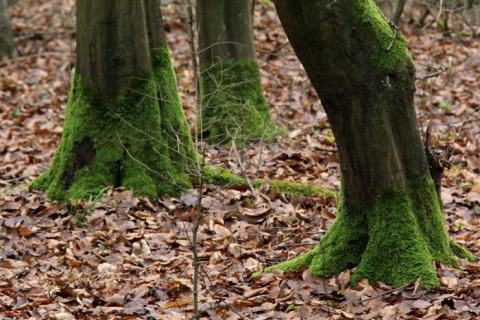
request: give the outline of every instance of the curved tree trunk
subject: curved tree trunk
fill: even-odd
[[[14,58],[16,54],[15,44],[13,40],[10,16],[8,12],[8,0],[0,0],[0,61],[4,57]]]
[[[56,199],[83,198],[99,191],[105,186],[122,186],[133,189],[135,194],[151,197],[167,194],[175,194],[184,188],[190,187],[189,170],[195,157],[195,153],[188,126],[184,117],[169,53],[165,40],[159,0],[114,1],[77,0],[77,58],[75,74],[69,99],[62,140],[49,169],[39,178],[33,182],[33,187],[46,191],[49,196]]]
[[[414,90],[414,66],[403,36],[397,36],[391,46],[393,33],[390,25],[372,0],[314,0],[308,1],[276,0],[275,4],[283,26],[294,48],[321,100],[336,138],[340,158],[342,181],[342,195],[336,220],[315,249],[297,259],[269,268],[295,269],[305,262],[314,274],[331,275],[358,266],[351,279],[355,282],[363,278],[398,285],[414,281],[420,276],[425,286],[437,285],[438,281],[433,266],[434,260],[457,266],[454,253],[473,259],[473,255],[449,241],[442,213],[442,206],[431,178],[416,120],[413,102]]]
[[[212,143],[227,143],[233,139],[243,144],[249,140],[272,139],[275,130],[262,89],[258,64],[256,60],[253,36],[251,8],[252,4],[251,0],[197,0],[197,24],[199,48],[199,56],[201,73],[200,80],[200,92],[202,111],[197,123],[202,138]]]

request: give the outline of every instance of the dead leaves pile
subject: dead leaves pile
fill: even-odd
[[[0,315],[7,319],[189,319],[193,311],[192,222],[198,215],[197,204],[201,200],[202,216],[197,246],[201,263],[200,308],[205,319],[402,319],[464,319],[480,317],[480,266],[462,261],[460,270],[437,265],[441,287],[425,292],[414,283],[395,290],[383,284],[363,281],[355,289],[349,286],[351,269],[335,277],[315,277],[307,269],[296,273],[271,272],[252,279],[253,272],[308,251],[318,242],[335,217],[336,200],[311,197],[293,197],[271,191],[253,190],[245,185],[220,188],[208,185],[202,190],[187,190],[178,198],[163,198],[153,202],[133,197],[129,190],[109,189],[88,201],[52,202],[40,194],[18,186],[38,176],[48,165],[61,137],[71,64],[74,60],[74,1],[16,1],[11,10],[20,60],[2,62],[0,66],[0,158],[0,244]],[[255,15],[255,36],[263,85],[277,126],[288,129],[289,133],[270,145],[252,145],[237,154],[227,148],[208,146],[206,157],[210,163],[253,178],[266,178],[313,183],[339,190],[339,169],[335,143],[324,112],[278,21],[272,3],[258,0]],[[418,120],[426,125],[432,122],[437,145],[453,147],[453,168],[445,174],[443,193],[447,223],[451,237],[477,254],[480,249],[478,218],[480,214],[479,155],[480,151],[478,43],[467,37],[447,39],[436,33],[415,30],[407,26],[404,30],[415,60],[423,65],[448,67],[450,71],[437,78],[417,83]],[[195,118],[193,75],[185,21],[185,6],[178,1],[166,1],[163,11],[186,115],[191,124]],[[417,74],[431,73],[430,69],[419,64]]]
[[[30,178],[40,174],[46,167],[57,147],[63,130],[64,111],[69,89],[71,63],[75,60],[74,51],[75,44],[72,38],[74,27],[74,1],[42,1],[16,1],[10,10],[19,59],[0,61],[0,158],[0,188],[23,183]]]
[[[251,192],[208,186],[200,199],[196,190],[186,191],[180,199],[170,198],[161,199],[153,204],[146,199],[133,198],[131,191],[109,189],[103,197],[83,202],[51,203],[40,194],[17,189],[7,194],[0,204],[0,270],[0,301],[5,317],[26,317],[60,319],[104,318],[108,316],[130,316],[159,319],[178,319],[192,312],[192,220],[196,215],[197,202],[201,200],[202,218],[198,238],[198,247],[201,264],[201,307],[210,318],[222,318],[226,315],[238,313],[248,317],[258,314],[281,313],[296,301],[292,290],[288,296],[278,285],[277,276],[263,275],[259,282],[252,278],[252,273],[312,247],[319,240],[320,232],[309,216],[319,215],[322,200],[315,201],[315,208],[298,205],[264,196],[253,197]],[[323,207],[335,205],[323,200]]]
[[[372,284],[365,280],[355,288],[349,288],[350,270],[332,278],[312,276],[309,270],[292,273],[277,271],[254,278],[251,274],[269,265],[292,258],[312,248],[323,235],[322,225],[328,227],[334,217],[335,199],[290,197],[272,193],[253,196],[248,187],[242,185],[224,189],[208,185],[199,198],[197,190],[185,191],[180,198],[163,198],[153,203],[146,199],[132,197],[132,192],[123,189],[111,190],[89,201],[70,202],[65,204],[51,203],[41,194],[18,188],[9,192],[0,203],[0,302],[3,316],[13,318],[92,319],[142,318],[147,319],[187,319],[193,312],[192,222],[198,213],[197,204],[201,201],[202,217],[198,235],[198,249],[200,260],[200,308],[207,319],[243,318],[248,319],[290,319],[324,317],[336,319],[396,319],[428,316],[429,320],[447,316],[469,318],[480,314],[480,266],[463,262],[461,270],[438,266],[438,273],[443,286],[428,292],[413,284],[396,290],[380,283]]]

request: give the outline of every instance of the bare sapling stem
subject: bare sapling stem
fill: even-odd
[[[196,214],[193,218],[194,222],[192,233],[192,247],[194,262],[193,260],[194,272],[193,284],[194,288],[193,292],[194,300],[194,315],[195,319],[200,319],[200,316],[198,308],[199,294],[199,272],[200,262],[198,257],[197,236],[200,223],[202,216],[202,193],[204,182],[203,176],[199,170],[198,200],[196,208]],[[204,162],[204,150],[202,153],[202,161],[199,165],[199,167],[202,171],[205,163]]]
[[[392,21],[395,25],[399,26],[398,25],[400,21],[401,16],[403,12],[406,1],[407,0],[399,0],[396,10],[393,17],[392,16]]]
[[[198,200],[194,216],[192,216],[193,223],[192,238],[193,265],[194,269],[193,280],[193,292],[194,314],[194,319],[200,319],[199,306],[199,271],[200,263],[198,255],[197,236],[200,223],[202,216],[202,194],[204,182],[203,176],[203,172],[205,164],[205,149],[203,148],[201,157],[197,157],[196,166],[197,164],[198,190]],[[201,114],[199,99],[200,99],[198,72],[197,56],[195,48],[195,44],[193,12],[193,6],[191,0],[186,0],[187,4],[188,22],[188,27],[189,43],[191,52],[194,77],[194,81],[196,92],[196,103],[197,115]],[[196,142],[198,142],[198,135],[196,138]]]

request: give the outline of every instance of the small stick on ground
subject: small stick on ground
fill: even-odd
[[[407,288],[410,284],[407,284],[400,287],[386,291],[377,295],[373,296],[369,298],[363,299],[356,302],[356,304],[358,304],[369,301],[384,295],[397,291],[401,291]]]

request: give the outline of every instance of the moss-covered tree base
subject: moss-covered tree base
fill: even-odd
[[[266,268],[266,272],[276,269],[297,271],[300,266],[305,265],[316,275],[334,275],[350,268],[357,267],[352,276],[352,285],[364,278],[397,286],[413,282],[422,276],[422,284],[426,287],[432,287],[440,284],[434,269],[433,261],[438,261],[449,265],[458,266],[455,255],[475,261],[476,257],[460,246],[449,239],[446,231],[440,202],[437,197],[433,181],[413,181],[402,191],[386,190],[378,197],[373,205],[365,207],[348,208],[341,200],[336,220],[316,247],[311,251],[293,260]]]
[[[238,144],[243,145],[249,141],[269,141],[275,136],[275,126],[271,119],[267,101],[264,96],[261,83],[258,65],[257,61],[245,60],[236,61],[230,60],[211,65],[201,65],[201,100],[202,110],[201,115],[197,119],[197,132],[206,142],[213,143],[227,144],[233,140]]]
[[[31,184],[32,188],[46,191],[48,196],[53,199],[86,198],[107,186],[122,186],[133,189],[135,195],[153,198],[165,194],[174,195],[191,186],[189,169],[194,161],[195,153],[188,126],[184,117],[178,94],[168,49],[152,50],[152,71],[132,80],[129,88],[122,90],[114,100],[103,96],[96,91],[85,87],[79,75],[75,76],[70,94],[61,143],[48,170]]]

